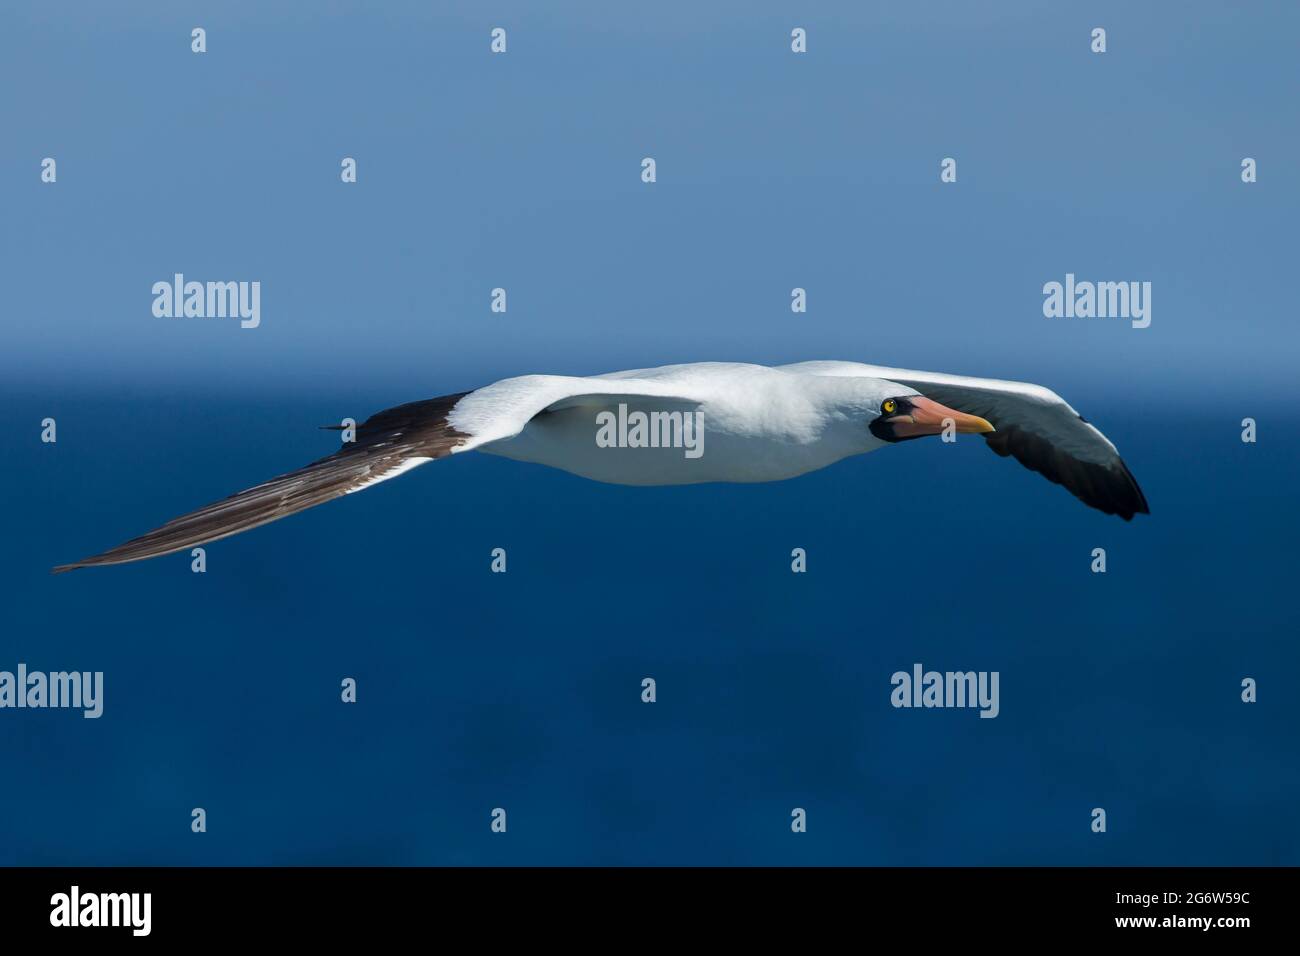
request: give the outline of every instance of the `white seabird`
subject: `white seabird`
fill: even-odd
[[[124,563],[167,554],[227,537],[388,479],[427,462],[474,450],[550,466],[595,480],[630,485],[667,485],[703,482],[761,482],[788,479],[898,442],[945,432],[982,434],[991,448],[1062,485],[1089,506],[1126,519],[1149,512],[1145,497],[1112,443],[1053,392],[1039,385],[832,361],[814,361],[776,367],[731,363],[693,363],[583,377],[531,375],[505,379],[476,390],[402,405],[375,414],[356,429],[355,439],[335,454],[177,518],[111,550],[52,570]]]

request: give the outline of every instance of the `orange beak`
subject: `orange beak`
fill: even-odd
[[[901,439],[941,434],[946,427],[952,426],[958,434],[981,434],[995,431],[994,426],[983,418],[954,410],[924,397],[917,396],[910,399],[913,408],[911,414],[895,416],[885,420],[892,425],[895,436]]]

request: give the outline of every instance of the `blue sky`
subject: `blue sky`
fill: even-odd
[[[3,188],[10,316],[0,363],[6,375],[72,382],[152,381],[220,391],[390,382],[423,396],[530,371],[591,372],[697,359],[777,361],[830,357],[1043,381],[1086,397],[1124,387],[1182,401],[1289,382],[1292,226],[1297,212],[1295,80],[1292,5],[1098,4],[1073,8],[1006,2],[990,13],[961,4],[662,4],[647,6],[405,3],[239,4],[21,5],[6,10]],[[178,271],[192,278],[260,280],[265,320],[259,330],[153,318],[150,286]],[[1041,315],[1042,284],[1065,275],[1154,283],[1153,327],[1138,332],[1118,323],[1051,322]],[[489,29],[509,30],[509,53],[488,54]],[[789,52],[791,26],[809,30],[809,54]],[[508,315],[488,312],[490,289],[508,289]],[[1088,51],[1092,26],[1108,27],[1108,53]],[[359,183],[339,182],[341,157],[358,159]],[[959,182],[939,184],[938,162],[957,158]],[[808,288],[809,313],[789,312],[792,287]],[[1259,183],[1240,183],[1241,157],[1258,159]],[[58,184],[38,181],[43,156],[58,159]],[[641,157],[657,158],[659,182],[640,183]],[[189,30],[207,28],[209,52],[190,53]]]

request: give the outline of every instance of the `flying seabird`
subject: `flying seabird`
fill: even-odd
[[[100,554],[52,569],[57,573],[83,567],[124,563],[172,553],[233,535],[402,474],[420,464],[473,450],[546,465],[599,481],[632,485],[667,485],[706,482],[760,482],[786,479],[826,467],[841,459],[916,438],[948,432],[982,434],[991,449],[1060,484],[1091,508],[1127,519],[1149,512],[1145,497],[1113,444],[1055,393],[1039,385],[833,361],[814,361],[776,367],[730,363],[693,363],[583,377],[531,375],[505,379],[477,390],[401,405],[377,413],[355,428],[355,439],[330,456],[172,520],[153,531]]]

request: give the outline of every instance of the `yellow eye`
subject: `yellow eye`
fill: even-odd
[[[882,404],[882,411],[887,414],[891,414],[897,409],[897,404],[895,400],[889,399]]]

